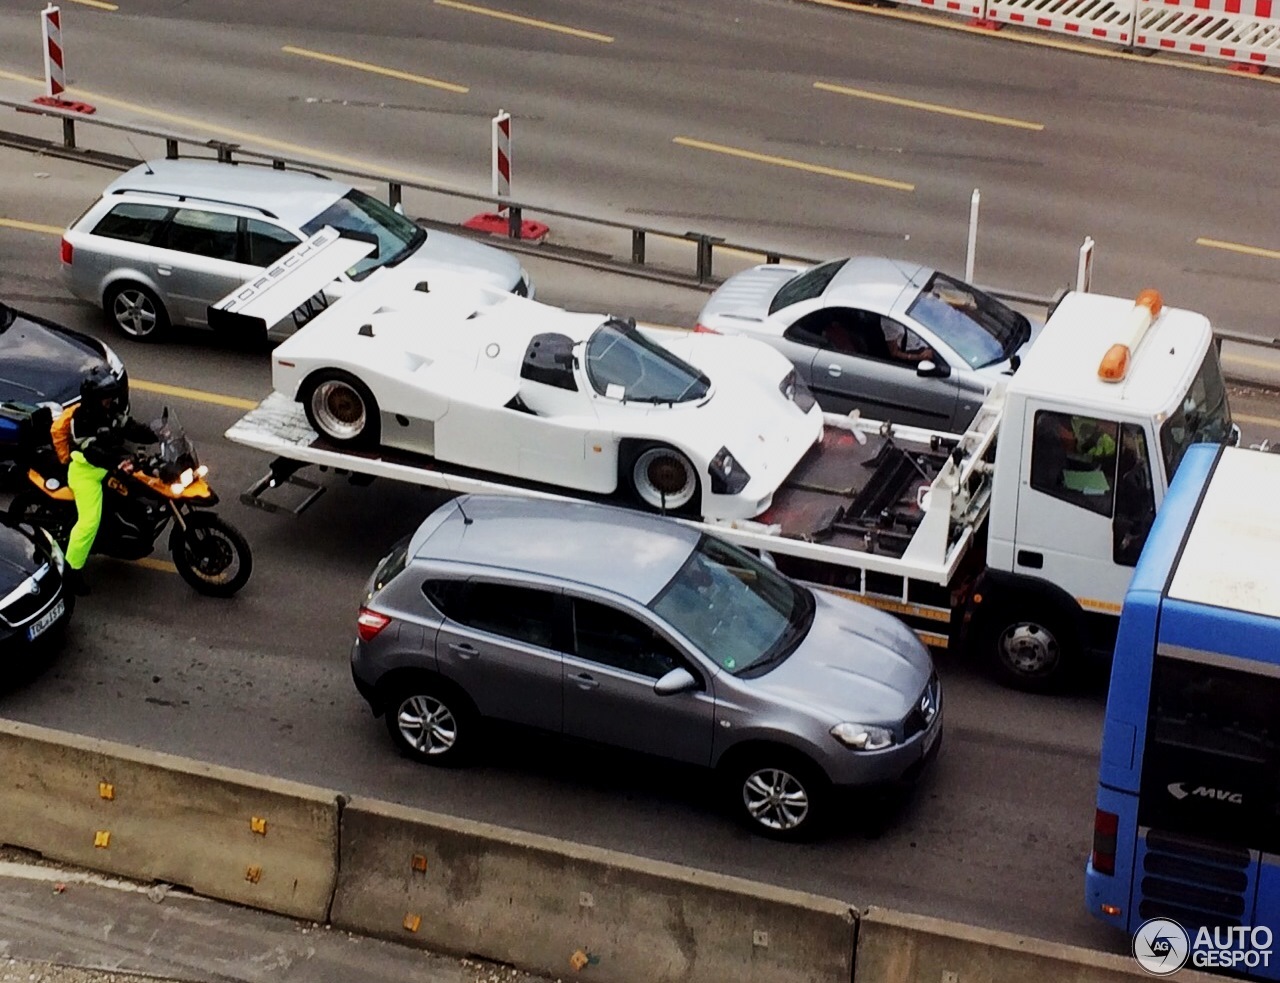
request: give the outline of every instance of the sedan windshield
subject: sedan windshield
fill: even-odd
[[[815,603],[809,591],[791,582],[748,552],[705,535],[684,564],[648,607],[719,665],[736,676],[757,676],[789,656],[806,636],[813,620]]]
[[[586,343],[587,373],[589,381],[598,394],[628,401],[659,403],[675,403],[702,399],[710,390],[710,380],[695,368],[643,335],[630,323],[611,319],[595,330]]]
[[[1165,421],[1160,430],[1160,442],[1166,469],[1166,480],[1171,480],[1188,447],[1195,442],[1223,443],[1227,441],[1233,434],[1232,422],[1223,379],[1215,348],[1211,345],[1180,406]]]
[[[777,292],[769,306],[769,314],[801,301],[811,299],[821,295],[841,268],[849,261],[845,258],[822,264],[799,274],[786,282]]]
[[[308,237],[328,226],[340,231],[354,232],[374,236],[378,244],[377,251],[364,258],[347,272],[353,280],[362,280],[374,270],[385,265],[394,265],[413,253],[426,239],[426,231],[385,203],[357,189],[353,189],[302,227]]]
[[[942,342],[950,347],[972,368],[980,368],[1006,360],[1031,336],[1031,325],[1026,317],[969,284],[939,272],[934,274],[906,312],[918,322],[926,327]]]

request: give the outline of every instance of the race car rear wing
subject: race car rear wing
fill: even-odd
[[[254,331],[263,334],[293,313],[296,326],[300,327],[329,305],[323,290],[344,272],[379,248],[373,236],[364,236],[326,226],[269,267],[208,308],[208,323],[211,328],[241,332]]]

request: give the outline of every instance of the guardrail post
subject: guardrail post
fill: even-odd
[[[233,151],[239,147],[239,144],[233,144],[210,141],[209,145],[215,147],[217,152],[217,160],[221,163],[233,163]]]
[[[645,265],[645,260],[646,234],[642,229],[632,229],[631,238],[632,242],[631,261],[638,265]]]
[[[781,258],[781,254],[777,253],[766,253],[765,258],[766,264],[772,265],[776,265],[780,264]]]
[[[398,182],[390,182],[388,185],[388,202],[393,209],[402,204],[403,185]]]
[[[65,117],[62,124],[64,149],[75,149],[76,143],[74,124],[73,120]]]
[[[165,143],[165,158],[171,160],[179,158],[179,140],[171,138],[166,138]]]
[[[272,169],[275,170],[282,171],[286,170],[286,161],[277,158],[273,158],[272,163]]]
[[[522,238],[522,210],[519,206],[511,205],[508,210],[508,216],[507,231],[508,237],[517,240]]]
[[[723,238],[700,233],[688,232],[687,236],[695,240],[697,244],[697,258],[696,275],[699,282],[705,282],[712,276],[713,260],[713,243],[724,242]]]

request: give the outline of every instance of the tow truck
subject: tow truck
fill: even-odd
[[[1008,686],[1045,692],[1067,685],[1089,652],[1110,653],[1129,576],[1185,448],[1198,441],[1234,443],[1240,434],[1233,425],[1210,321],[1200,313],[1165,306],[1158,292],[1147,290],[1134,299],[1067,291],[1053,305],[1039,339],[1013,373],[999,382],[963,433],[951,434],[826,413],[824,438],[788,477],[766,512],[748,521],[675,517],[768,557],[785,573],[897,614],[931,646],[981,657]],[[227,439],[274,456],[267,472],[242,495],[244,502],[275,511],[272,490],[293,484],[303,498],[288,510],[300,514],[324,489],[300,473],[309,467],[344,475],[359,484],[381,477],[456,493],[505,494],[576,500],[614,500],[455,466],[392,449],[355,450],[328,443],[310,427],[301,404],[275,392],[226,431]],[[292,315],[300,325],[324,303],[325,268],[316,263],[287,291],[288,269],[272,270],[212,307],[209,316],[264,330]]]

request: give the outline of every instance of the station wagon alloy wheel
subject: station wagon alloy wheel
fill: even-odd
[[[751,818],[769,830],[785,833],[799,829],[807,820],[810,810],[810,798],[805,786],[797,777],[784,769],[768,767],[755,770],[748,774],[742,786],[743,804]]]
[[[136,340],[147,341],[155,340],[161,336],[168,326],[167,316],[161,304],[149,290],[137,284],[126,284],[111,290],[106,307],[113,324],[129,337]]]

